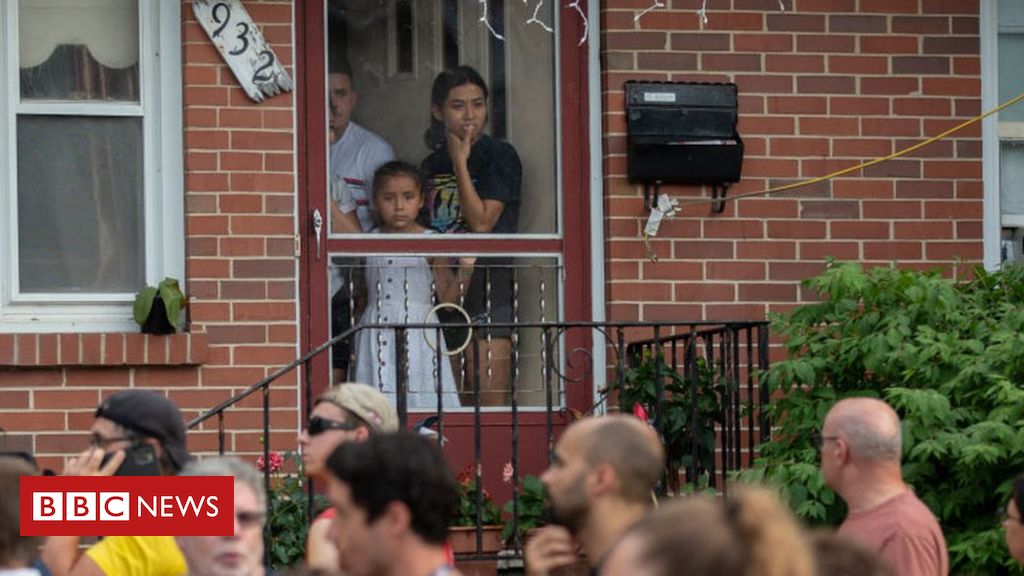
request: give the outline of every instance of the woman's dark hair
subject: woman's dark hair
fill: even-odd
[[[392,160],[378,167],[374,174],[372,194],[376,195],[383,181],[389,178],[397,176],[406,176],[412,179],[420,190],[422,196],[422,176],[418,168],[407,162],[399,160]]]
[[[1018,510],[1018,515],[1024,511],[1024,474],[1020,474],[1014,479],[1012,489],[1012,498],[1016,505]]]
[[[455,68],[443,71],[437,75],[433,83],[431,93],[431,103],[433,108],[442,109],[451,89],[468,84],[477,85],[481,90],[485,99],[489,99],[489,93],[486,83],[480,74],[472,67],[463,65]],[[424,140],[427,147],[432,150],[438,150],[443,148],[446,142],[444,130],[444,123],[438,120],[431,113],[430,120],[430,126],[424,134]]]

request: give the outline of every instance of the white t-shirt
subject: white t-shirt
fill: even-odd
[[[330,188],[333,201],[337,203],[342,212],[349,213],[354,209],[363,231],[369,231],[374,227],[370,199],[374,172],[381,165],[395,158],[393,149],[384,139],[355,123],[350,121],[343,135],[330,149],[330,171],[331,177]],[[342,190],[342,184],[347,193]]]

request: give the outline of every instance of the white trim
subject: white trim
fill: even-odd
[[[13,50],[7,51],[7,42],[0,40],[0,83],[12,86],[11,91],[7,93],[0,89],[0,278],[7,276],[8,282],[0,281],[0,309],[4,308],[10,300],[11,276],[5,272],[11,270],[17,239],[14,228],[13,216],[16,212],[12,193],[17,183],[13,173],[13,146],[8,146],[8,142],[14,141],[13,123],[10,114],[16,89],[17,75],[12,83],[7,82],[8,70],[13,68]],[[16,38],[16,30],[12,32],[16,4],[1,3],[0,8],[0,30],[6,38]]]
[[[140,87],[142,91],[142,103],[138,104],[130,103],[113,103],[87,100],[70,102],[60,101],[32,100],[14,104],[14,110],[16,114],[29,115],[63,115],[87,117],[144,117],[145,102],[147,89],[140,78]],[[148,42],[140,42],[140,44],[148,44]],[[141,68],[139,77],[143,75]]]
[[[561,17],[558,3],[554,1],[552,10],[553,38],[554,76],[552,80],[554,84],[554,101],[555,153],[555,229],[554,236],[565,240],[566,230],[564,224],[565,212],[563,177],[565,170],[564,164],[565,156],[562,150],[566,144],[564,140],[562,121],[564,111],[562,105],[562,76],[563,68],[561,56],[561,40],[562,36]]]
[[[1001,238],[999,159],[1000,155],[998,135],[998,115],[994,115],[982,120],[983,203],[983,263],[986,270],[997,270],[1001,265],[1000,236]],[[982,0],[980,10],[981,97],[983,110],[989,110],[998,105],[998,94],[997,9],[996,0]]]
[[[1020,121],[1004,121],[998,123],[998,138],[1001,141],[1016,140],[1024,140],[1024,122]]]
[[[438,234],[432,239],[439,239],[450,242],[481,239],[482,240],[561,240],[562,236],[544,233],[501,234],[479,233],[461,233],[457,234]],[[332,233],[327,236],[332,240],[364,240],[371,239],[375,241],[383,239],[390,240],[423,240],[423,235],[418,233],[373,235],[366,232],[358,233]]]
[[[21,103],[17,71],[17,1],[0,0],[0,29],[6,30],[4,44],[0,44],[0,77],[10,92],[0,95],[0,167],[7,176],[0,184],[0,227],[7,236],[9,248],[0,252],[0,332],[58,332],[137,331],[130,308],[135,293],[54,293],[18,294],[17,234],[16,115],[67,115],[101,117],[139,117],[143,123],[143,188],[145,259],[145,282],[155,285],[166,276],[173,276],[184,282],[184,196],[182,131],[180,6],[179,2],[139,2],[139,103],[32,101]]]
[[[599,323],[606,320],[604,230],[602,117],[600,50],[600,34],[592,30],[589,36],[588,67],[589,139],[590,161],[590,235],[592,320]],[[604,336],[595,330],[592,337],[595,344],[592,348],[593,360],[593,403],[599,400],[599,392],[606,384],[607,371],[598,367],[607,366],[605,345],[597,346],[596,342],[604,342]],[[600,1],[593,0],[588,3],[588,18],[591,23],[600,23]]]
[[[525,252],[476,252],[472,251],[442,252],[428,250],[424,251],[415,251],[403,250],[399,252],[382,252],[354,251],[328,252],[328,267],[332,258],[347,258],[371,256],[385,256],[392,255],[396,257],[418,256],[431,257],[451,257],[474,256],[484,258],[496,257],[501,258],[513,258],[520,259],[537,257],[538,258],[558,258],[561,264],[562,252],[537,251]],[[423,239],[423,234],[417,236]],[[441,236],[439,234],[429,236]]]
[[[153,140],[159,147],[157,156],[162,161],[155,171],[161,194],[161,214],[158,219],[161,223],[162,241],[159,271],[151,277],[147,269],[148,282],[154,286],[166,276],[178,278],[181,286],[186,287],[185,264],[184,168],[182,76],[181,2],[160,2],[156,47],[160,78],[158,122],[154,123],[158,130],[157,137]]]

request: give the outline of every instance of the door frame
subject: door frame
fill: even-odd
[[[593,319],[592,276],[592,237],[591,144],[600,137],[590,133],[598,124],[593,124],[590,108],[593,77],[590,71],[594,50],[590,44],[597,41],[596,20],[586,43],[580,46],[579,41],[585,31],[583,21],[573,9],[558,7],[560,36],[557,43],[559,81],[555,96],[559,99],[560,141],[558,176],[561,186],[561,237],[473,238],[473,251],[483,253],[560,253],[563,266],[562,294],[572,294],[572,298],[562,298],[561,321],[583,321]],[[300,336],[302,351],[307,352],[330,338],[327,266],[327,142],[324,127],[326,123],[325,0],[295,0],[296,76],[300,81],[296,89],[297,164],[300,271],[298,290],[301,323]],[[594,398],[593,379],[587,378],[578,384],[566,382],[566,408],[583,412],[590,408]],[[329,354],[321,353],[307,363],[303,377],[312,382],[312,397],[328,387],[330,369]],[[394,246],[391,240],[345,238],[330,241],[354,253],[383,251]],[[446,239],[417,239],[417,251],[464,252],[466,247]],[[565,335],[564,349],[589,348],[591,333],[574,329]],[[312,224],[312,212],[317,209],[325,216],[319,248]],[[601,372],[598,365],[590,373]]]

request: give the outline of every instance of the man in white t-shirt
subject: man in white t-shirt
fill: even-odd
[[[372,192],[372,178],[375,171],[380,165],[394,159],[393,148],[382,138],[350,120],[358,102],[358,96],[353,87],[350,70],[344,63],[332,68],[328,77],[331,140],[330,155],[330,189],[333,202],[331,208],[331,231],[337,233],[358,233],[370,230],[373,226],[370,197]]]
[[[373,174],[380,165],[394,159],[393,149],[384,139],[350,120],[358,102],[358,96],[353,87],[351,70],[346,61],[331,61],[328,79],[330,146],[329,186],[330,194],[330,229],[332,233],[359,233],[368,231],[374,227],[371,199]],[[332,337],[352,327],[352,299],[349,288],[353,275],[361,275],[359,267],[347,266],[352,262],[332,261],[330,268],[330,284],[332,327]],[[346,381],[351,348],[351,342],[338,342],[332,348],[332,382]]]

